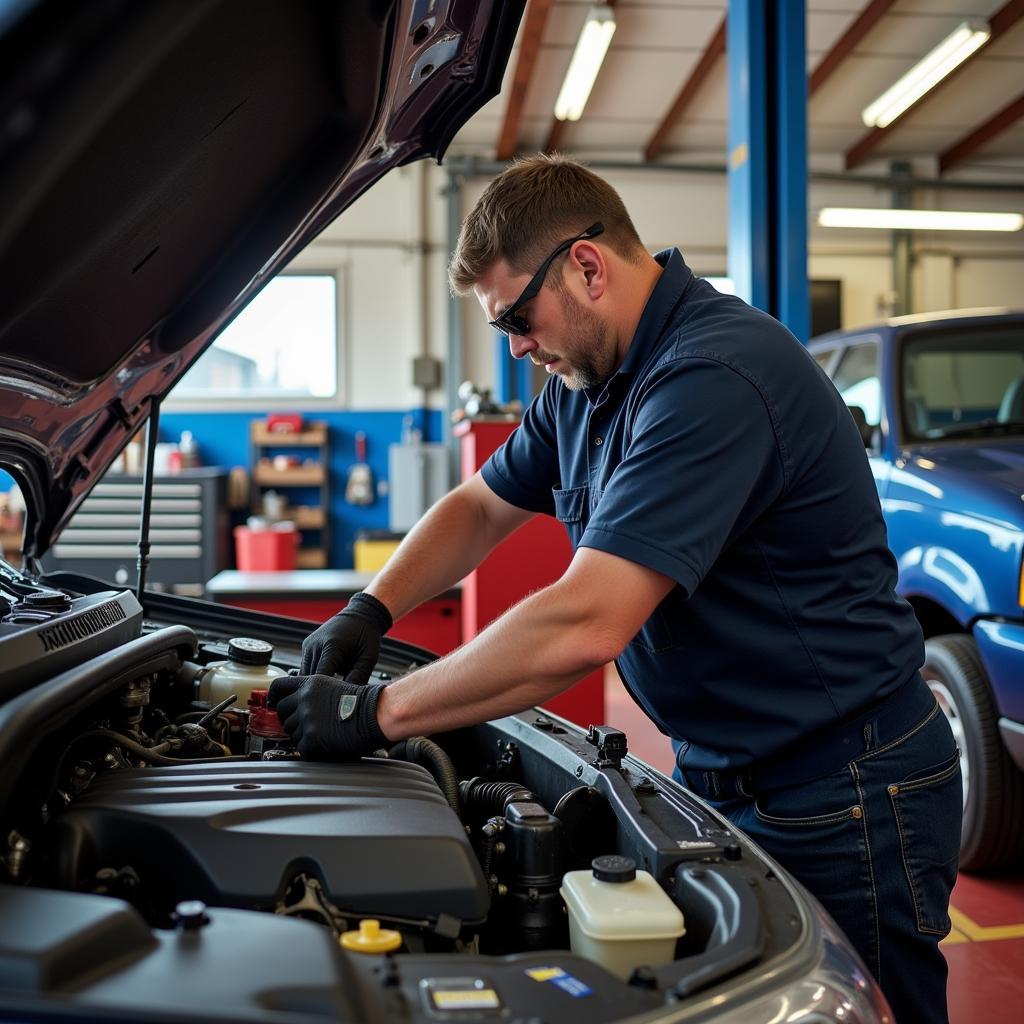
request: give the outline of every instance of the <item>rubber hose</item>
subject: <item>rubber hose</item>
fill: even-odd
[[[164,756],[154,748],[148,748],[126,736],[109,729],[94,729],[80,735],[73,741],[75,745],[87,739],[105,739],[115,743],[141,759],[156,765],[177,765],[201,763],[214,763],[226,761],[245,761],[252,760],[246,755],[235,755],[227,757],[199,758],[173,758]],[[157,746],[165,750],[170,748],[171,744],[168,742]]]
[[[510,782],[491,782],[477,777],[461,784],[460,789],[464,805],[468,808],[472,807],[488,812],[503,814],[508,803],[514,801],[536,801],[535,796],[521,784]]]
[[[388,756],[420,764],[428,769],[441,789],[447,801],[461,819],[461,806],[458,777],[452,761],[438,744],[422,736],[408,738],[392,747]]]

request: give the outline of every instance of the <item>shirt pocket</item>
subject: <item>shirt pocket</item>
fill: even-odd
[[[589,509],[587,500],[588,486],[570,488],[553,488],[552,493],[556,519],[565,526],[574,550],[582,536],[589,517]]]

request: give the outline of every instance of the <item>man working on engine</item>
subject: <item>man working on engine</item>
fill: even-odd
[[[453,289],[474,292],[492,325],[509,335],[512,354],[545,366],[550,378],[513,435],[480,471],[430,510],[363,594],[306,640],[301,677],[275,681],[270,696],[304,757],[355,757],[399,739],[485,721],[542,703],[613,658],[631,694],[675,744],[681,779],[739,825],[818,896],[854,942],[903,1021],[945,1021],[945,962],[936,944],[948,928],[947,902],[956,871],[961,801],[954,739],[917,670],[924,659],[921,633],[909,605],[895,595],[896,572],[861,437],[841,398],[800,344],[775,320],[694,277],[677,250],[648,255],[615,189],[581,165],[557,156],[519,161],[491,183],[465,222],[449,268]],[[366,682],[390,622],[464,578],[496,544],[538,512],[564,522],[576,553],[561,579],[522,601],[462,648],[386,687]]]

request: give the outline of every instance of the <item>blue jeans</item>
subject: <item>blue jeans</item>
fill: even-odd
[[[751,798],[705,799],[740,828],[794,876],[824,905],[873,973],[891,1005],[898,1024],[947,1023],[946,998],[947,965],[938,943],[949,931],[948,903],[957,872],[962,808],[959,753],[948,725],[937,705],[925,718],[896,737],[872,736],[841,770],[806,783],[759,791]],[[686,785],[677,768],[675,777]]]

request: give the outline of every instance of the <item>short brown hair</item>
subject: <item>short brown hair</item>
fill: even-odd
[[[605,226],[600,241],[629,262],[639,262],[645,249],[618,192],[607,182],[575,160],[559,154],[540,154],[517,160],[489,184],[462,226],[456,247],[449,263],[449,279],[453,293],[465,294],[503,257],[513,270],[533,274],[545,257],[560,243],[599,221]]]

